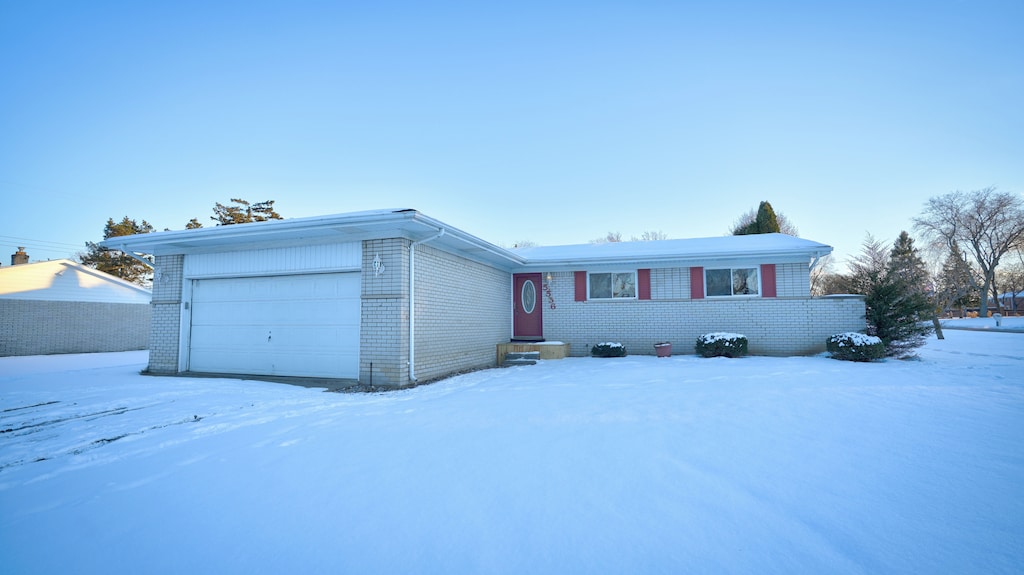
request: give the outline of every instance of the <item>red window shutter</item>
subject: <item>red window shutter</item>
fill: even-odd
[[[575,293],[575,301],[587,301],[587,296],[586,292],[587,288],[587,277],[585,271],[574,271]]]
[[[762,297],[768,297],[772,298],[777,297],[776,276],[776,268],[775,264],[763,264],[760,266],[761,280],[761,287]]]
[[[704,299],[704,267],[690,267],[690,285],[691,299]]]
[[[638,269],[637,275],[638,277],[638,299],[643,300],[651,300],[651,281],[650,279],[651,269]]]

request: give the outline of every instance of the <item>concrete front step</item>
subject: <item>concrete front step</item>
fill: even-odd
[[[534,365],[538,362],[536,360],[520,359],[508,359],[502,364],[502,367],[525,366],[530,365]]]
[[[501,367],[507,367],[525,365],[535,365],[540,358],[540,351],[527,351],[525,352],[510,352],[506,354]]]
[[[527,351],[525,352],[510,352],[505,355],[505,360],[514,360],[525,359],[540,360],[540,351]]]
[[[507,354],[520,353],[535,352],[539,354],[539,358],[544,360],[555,359],[561,359],[569,356],[569,344],[561,342],[535,342],[531,343],[517,342],[510,342],[506,343],[499,343],[496,347],[496,365],[503,365]]]

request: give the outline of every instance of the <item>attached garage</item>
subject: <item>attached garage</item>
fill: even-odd
[[[204,279],[193,280],[188,355],[188,370],[194,372],[309,377],[357,378],[359,371],[360,279],[359,272]]]

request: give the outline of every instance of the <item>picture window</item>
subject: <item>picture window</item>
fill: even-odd
[[[637,272],[615,272],[613,273],[592,273],[588,275],[589,287],[589,299],[636,299]]]
[[[706,296],[711,297],[748,296],[757,296],[760,292],[760,281],[758,268],[746,268],[710,269],[705,270],[705,278]]]

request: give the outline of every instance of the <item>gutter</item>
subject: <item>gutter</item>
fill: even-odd
[[[438,233],[435,235],[418,241],[412,242],[409,247],[409,254],[410,258],[409,269],[409,381],[415,384],[417,381],[415,374],[415,311],[415,247],[420,244],[435,240],[445,235],[445,228],[437,227]]]
[[[411,211],[412,216],[411,220],[416,223],[432,229],[446,229],[445,235],[501,258],[516,266],[521,266],[526,264],[526,260],[517,254],[513,253],[508,250],[493,245],[488,242],[461,230],[448,226],[444,223],[423,214],[417,211]]]

